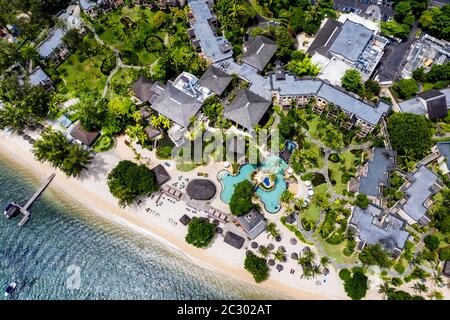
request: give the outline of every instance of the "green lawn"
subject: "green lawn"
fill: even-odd
[[[306,220],[315,222],[319,219],[320,215],[321,208],[311,203],[310,203],[307,208],[304,209],[300,214],[301,218],[305,218]]]
[[[119,50],[125,64],[138,65],[147,65],[152,63],[158,58],[155,54],[147,51],[144,44],[148,35],[157,35],[164,39],[164,34],[161,30],[155,31],[155,28],[151,25],[152,17],[156,14],[149,9],[137,6],[130,8],[125,6],[108,14],[106,21],[99,21],[95,24],[95,28],[101,39],[106,43],[113,46]],[[136,24],[131,28],[127,28],[120,20],[125,17],[127,17]]]
[[[354,264],[357,260],[356,256],[350,256],[348,257],[343,254],[343,250],[346,246],[346,242],[345,241],[338,245],[333,245],[328,243],[323,239],[319,236],[320,237],[317,237],[318,242],[320,243],[326,254],[327,255],[334,258],[337,263],[350,264]]]
[[[79,92],[92,92],[95,94],[101,95],[105,85],[107,78],[100,70],[103,59],[113,53],[107,49],[99,47],[95,40],[91,35],[87,35],[85,39],[91,43],[93,47],[97,47],[97,54],[92,57],[88,57],[79,50],[74,54],[73,54],[62,64],[54,71],[49,72],[57,78],[56,85],[58,93],[64,94],[67,99],[79,97]]]
[[[345,168],[349,168],[354,167],[353,162],[356,156],[349,151],[346,151],[339,154],[341,159],[342,159],[340,163],[335,163],[331,161],[328,162],[331,173],[330,179],[336,181],[336,185],[333,188],[336,193],[342,194],[347,188],[347,183],[342,181],[342,176],[344,172],[340,167],[345,164]]]
[[[329,121],[325,119],[322,120],[320,116],[312,113],[308,115],[312,119],[308,121],[309,129],[308,131],[312,137],[323,142],[326,146],[336,150],[344,147],[344,139],[343,134],[334,124]]]

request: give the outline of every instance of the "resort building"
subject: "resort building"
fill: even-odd
[[[422,66],[427,73],[434,64],[444,64],[450,60],[450,42],[444,40],[440,40],[424,33],[421,38],[413,43],[410,48],[405,62],[407,62],[402,71],[402,78],[411,78],[414,71]]]
[[[100,135],[100,131],[86,131],[82,126],[80,122],[78,122],[72,130],[71,129],[70,135],[79,143],[89,147],[93,145],[93,144],[97,139]]]
[[[231,82],[233,78],[232,76],[226,73],[215,66],[211,65],[208,68],[202,76],[199,81],[200,85],[207,88],[211,91],[218,96],[221,96],[223,92],[224,92]]]
[[[400,110],[403,112],[413,113],[419,115],[426,115],[430,120],[434,121],[438,119],[441,119],[447,116],[450,105],[450,89],[440,90],[432,89],[427,91],[419,93],[416,97],[409,99],[399,103]]]
[[[191,37],[191,41],[194,46],[201,48],[204,57],[208,63],[218,62],[232,57],[233,53],[231,44],[228,41],[221,33],[218,27],[218,23],[217,19],[213,14],[211,9],[209,6],[210,1],[204,0],[188,0],[188,4],[191,10],[189,19],[192,31],[188,31]]]
[[[109,12],[120,6],[124,5],[124,1],[122,0],[79,0],[80,6],[83,11],[92,19],[96,19],[98,15],[104,13]]]
[[[229,231],[225,234],[224,241],[224,242],[236,248],[237,249],[241,249],[245,241],[245,239],[238,235],[230,231]]]
[[[244,43],[243,62],[259,71],[259,72],[263,71],[266,66],[275,54],[277,50],[277,46],[274,41],[263,36],[258,36],[253,39],[249,40],[248,43]]]
[[[396,151],[382,148],[374,148],[369,156],[369,160],[363,168],[364,171],[359,179],[359,192],[365,194],[374,201],[383,196],[383,188],[389,187],[389,177],[391,172],[395,169],[396,163],[395,159],[396,155]]]
[[[39,66],[34,69],[33,69],[29,75],[29,81],[32,86],[40,86],[47,92],[48,92],[54,89],[52,80],[50,78],[40,66]]]
[[[253,240],[266,229],[266,223],[264,217],[260,212],[253,208],[250,212],[242,216],[237,216],[235,219],[244,230],[247,234],[250,239]]]
[[[272,95],[272,100],[276,103],[283,106],[291,106],[293,102],[297,106],[305,106],[311,98],[315,98],[313,109],[317,114],[335,112],[326,108],[331,104],[345,112],[348,120],[341,125],[344,129],[349,129],[355,126],[359,128],[358,136],[363,137],[370,133],[380,121],[390,110],[391,106],[380,100],[376,106],[361,100],[357,96],[347,92],[340,88],[332,85],[324,81],[315,79],[297,78],[294,75],[286,74],[282,77],[275,73],[269,75]],[[329,114],[328,119],[334,119],[333,114]]]
[[[393,258],[398,258],[402,251],[409,236],[409,233],[404,229],[407,222],[395,215],[391,214],[385,214],[382,208],[370,203],[366,210],[359,207],[355,207],[348,227],[348,230],[354,233],[359,239],[357,246],[357,250],[361,250],[368,244],[370,245],[381,244],[385,250],[391,253]]]
[[[437,150],[439,154],[439,158],[437,160],[439,167],[440,171],[445,175],[449,176],[450,170],[450,141],[443,141],[441,142],[437,142],[436,145]]]
[[[154,102],[159,95],[163,92],[165,88],[163,84],[162,84],[157,81],[150,80],[143,76],[141,76],[135,83],[132,88],[134,93],[132,99],[138,104],[146,103],[150,103]]]
[[[314,63],[318,63],[322,69],[318,77],[328,81],[333,84],[338,84],[347,69],[354,68],[359,71],[364,80],[369,79],[384,54],[384,49],[389,40],[377,34],[377,31],[369,28],[359,22],[355,22],[349,19],[345,20],[343,23],[335,20],[329,19],[321,29],[307,51]]]
[[[43,60],[47,63],[52,63],[55,68],[64,61],[70,54],[68,47],[64,44],[63,39],[65,32],[62,28],[55,28],[50,31],[48,36],[41,42],[36,46],[36,50],[42,60]]]
[[[239,89],[239,90],[230,105],[224,107],[224,111],[223,116],[236,124],[238,128],[242,128],[249,131],[253,131],[255,126],[258,125],[272,103],[247,89]]]
[[[405,193],[405,198],[399,201],[396,207],[393,211],[395,211],[401,216],[405,218],[410,224],[417,223],[423,226],[427,225],[431,221],[430,217],[426,214],[428,210],[433,204],[432,196],[441,190],[442,186],[439,177],[425,166],[421,165],[413,174],[407,176],[407,181],[400,190]]]
[[[65,28],[69,30],[71,29],[75,29],[79,31],[80,33],[84,34],[86,31],[82,20],[80,16],[80,6],[77,4],[73,5],[68,6],[65,10],[63,10],[56,15],[59,20],[64,23]]]

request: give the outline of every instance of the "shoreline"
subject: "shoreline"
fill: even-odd
[[[221,257],[218,248],[211,247],[204,249],[197,249],[184,242],[184,233],[178,236],[165,228],[157,225],[148,219],[141,218],[143,207],[133,206],[125,210],[118,207],[117,202],[109,192],[105,193],[106,183],[105,168],[122,159],[115,154],[110,153],[97,155],[87,174],[83,174],[81,178],[68,178],[62,173],[52,167],[47,163],[41,163],[35,160],[31,152],[31,146],[20,137],[13,134],[8,134],[0,132],[0,153],[6,159],[30,169],[33,175],[41,178],[53,172],[58,173],[49,188],[56,193],[61,192],[69,198],[74,200],[100,216],[131,230],[157,240],[171,247],[197,265],[219,274],[272,292],[283,297],[302,300],[339,299],[347,299],[338,292],[329,292],[325,287],[320,290],[306,290],[306,288],[297,288],[283,282],[278,279],[271,278],[260,284],[256,284],[251,276],[243,267],[243,263],[241,254],[237,255],[234,260]],[[279,275],[272,272],[271,276]],[[184,226],[177,230],[183,230]]]

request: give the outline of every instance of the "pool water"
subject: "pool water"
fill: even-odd
[[[288,166],[282,159],[277,156],[272,155],[258,168],[262,170],[267,170],[276,175],[274,190],[266,191],[260,188],[255,189],[257,194],[263,203],[266,210],[270,213],[276,213],[281,209],[280,200],[281,195],[287,188],[284,178],[284,172]],[[220,195],[221,199],[224,203],[229,203],[234,192],[235,185],[245,180],[245,179],[250,180],[250,174],[259,167],[257,165],[250,164],[246,164],[241,167],[238,175],[234,176],[225,171],[219,174],[218,178],[222,185],[222,191]],[[270,180],[267,184],[263,181],[264,185],[270,185]],[[268,178],[267,176],[264,180]]]

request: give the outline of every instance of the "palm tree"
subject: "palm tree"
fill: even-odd
[[[424,293],[428,292],[428,288],[425,284],[417,282],[413,285],[412,289],[416,291],[419,295],[423,295],[421,294]]]
[[[379,286],[378,293],[380,293],[382,295],[383,299],[386,299],[389,295],[391,293],[395,290],[394,289],[390,287],[388,283],[386,281],[384,284],[380,284]]]
[[[266,231],[270,234],[268,234],[268,239],[271,235],[274,239],[275,238],[280,235],[280,233],[275,223],[274,222],[270,222],[266,227]]]
[[[433,272],[432,275],[432,279],[435,285],[439,287],[442,287],[444,283],[444,281],[442,277],[439,273],[440,272]]]
[[[432,291],[428,296],[431,300],[435,299],[436,300],[443,300],[444,298],[443,294],[441,292],[437,291]]]
[[[285,252],[281,251],[283,250],[278,249],[274,254],[274,256],[275,260],[282,261],[284,260],[285,256]]]
[[[329,267],[330,262],[330,258],[326,256],[323,256],[322,258],[321,256],[320,263],[324,269],[327,269],[328,265]]]
[[[258,250],[259,253],[265,258],[266,258],[270,255],[271,251],[267,246],[266,246],[261,245]]]

